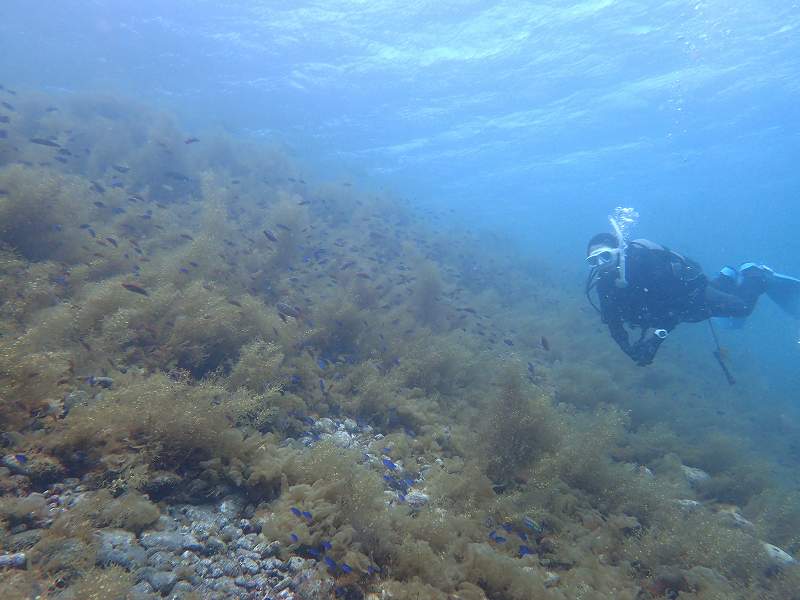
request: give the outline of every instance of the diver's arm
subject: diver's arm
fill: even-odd
[[[611,335],[614,340],[625,353],[635,360],[634,356],[632,354],[632,347],[629,340],[629,333],[625,328],[621,320],[608,320],[607,324]]]

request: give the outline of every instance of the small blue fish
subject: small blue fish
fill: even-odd
[[[187,274],[189,273],[189,270],[186,268],[182,267],[178,270],[182,273]]]
[[[337,565],[336,561],[328,556],[324,557],[324,561],[329,568],[336,571]]]
[[[527,555],[531,555],[534,554],[533,550],[529,547],[526,545],[520,545],[519,548],[519,557],[521,558]]]
[[[322,393],[325,394],[326,392],[324,380],[321,377],[319,380],[319,386]]]
[[[506,542],[508,540],[504,537],[500,536],[497,536],[497,535],[493,538],[496,543],[501,544]]]
[[[303,514],[302,513],[299,509],[295,507],[291,507],[290,510],[294,516],[299,517]]]
[[[324,358],[319,358],[317,362],[319,368],[324,370],[326,368],[327,364]]]
[[[513,532],[513,527],[512,525],[508,523],[504,523],[502,526],[505,531],[509,533]]]
[[[324,551],[328,551],[328,550],[332,549],[332,544],[328,541],[324,540],[321,542],[321,546]]]
[[[495,537],[497,534],[496,530],[493,530],[489,532],[488,537],[493,540],[495,539]]]
[[[528,541],[528,535],[525,533],[521,531],[517,531],[515,532],[520,539],[526,542]]]
[[[15,454],[15,459],[21,464],[25,464],[28,462],[28,458],[23,454]]]
[[[290,539],[291,539],[293,543],[297,543],[299,541],[299,537],[294,533],[291,533],[290,535]]]
[[[397,465],[389,459],[385,457],[382,461],[385,467],[390,470],[394,471],[398,469]]]
[[[318,560],[321,556],[320,551],[319,551],[314,548],[307,548],[307,553],[314,558]]]
[[[390,454],[391,450],[392,449],[388,447],[384,447],[383,449],[382,447],[382,452],[387,455]]]
[[[342,563],[341,566],[342,571],[346,574],[348,574],[352,572],[352,567],[346,563]]]
[[[302,514],[303,517],[310,521],[313,519],[312,513],[308,511],[303,511]]]
[[[376,573],[380,573],[380,568],[374,565],[369,565],[368,568],[368,574],[371,575]]]
[[[294,385],[299,385],[301,382],[302,381],[299,375],[292,375],[291,379],[291,383]]]
[[[391,476],[387,474],[383,475],[384,480],[391,485],[393,485],[397,483],[397,481]]]

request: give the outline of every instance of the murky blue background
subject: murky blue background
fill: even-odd
[[[492,229],[520,242],[524,250],[549,260],[567,287],[581,293],[585,239],[607,225],[606,216],[615,205],[634,206],[642,215],[635,235],[652,238],[699,260],[710,273],[726,263],[756,260],[800,276],[800,4],[786,0],[511,2],[347,0],[243,2],[177,0],[28,2],[4,0],[0,26],[0,83],[35,89],[116,92],[178,112],[188,131],[218,128],[282,143],[317,175],[349,174],[358,185],[386,188],[425,207],[434,222]],[[791,397],[800,382],[799,326],[764,300],[744,332],[722,333],[750,377],[765,377]],[[697,343],[698,336],[677,331],[673,343]]]

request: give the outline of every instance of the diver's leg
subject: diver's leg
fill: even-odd
[[[736,270],[726,266],[718,275],[709,281],[705,291],[706,305],[712,316],[741,318],[749,316],[752,312],[760,295],[766,291],[770,280],[773,274],[770,269],[749,263]]]
[[[716,277],[707,284],[705,291],[705,303],[711,317],[724,317],[743,318],[749,316],[752,312],[755,306],[759,293],[752,297],[752,294],[743,295],[730,293],[721,290],[726,288],[725,281],[718,281],[719,277]],[[739,292],[738,287],[734,292]]]

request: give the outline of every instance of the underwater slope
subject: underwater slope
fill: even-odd
[[[3,88],[0,131],[0,415],[3,443],[0,580],[5,597],[113,598],[195,594],[210,598],[791,598],[800,587],[800,571],[789,554],[800,548],[800,497],[786,485],[776,456],[747,444],[747,433],[770,422],[756,419],[734,395],[669,365],[641,373],[618,364],[593,315],[540,268],[513,259],[513,250],[473,235],[438,232],[395,199],[361,192],[351,181],[317,182],[277,150],[221,136],[183,133],[170,117],[109,97],[54,98]],[[723,394],[731,411],[722,427],[717,412]]]

